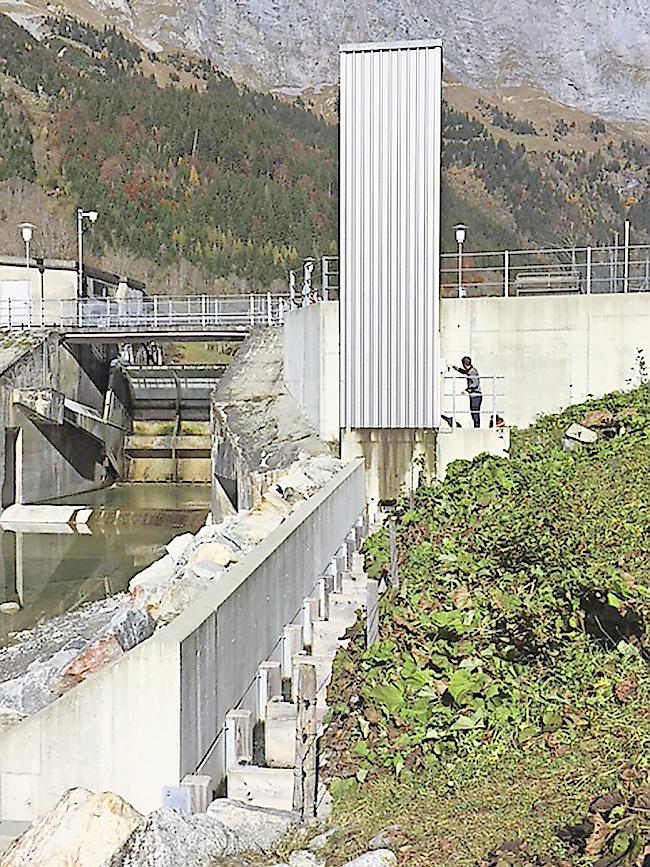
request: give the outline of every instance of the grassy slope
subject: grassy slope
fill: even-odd
[[[530,853],[509,856],[518,864],[538,863],[533,856],[550,856],[554,863],[594,863],[607,852],[616,864],[643,863],[640,840],[650,845],[648,806],[603,815],[606,829],[585,853],[578,834],[563,843],[554,832],[585,816],[591,800],[616,787],[630,800],[647,782],[650,753],[650,682],[647,657],[650,596],[647,568],[650,546],[650,388],[646,386],[543,419],[530,430],[515,434],[510,461],[486,457],[454,466],[443,486],[420,489],[414,507],[400,512],[398,525],[401,590],[388,593],[383,602],[381,644],[365,652],[358,636],[339,658],[331,695],[336,697],[326,747],[336,795],[335,819],[350,831],[333,864],[362,849],[373,832],[394,822],[402,827],[395,840],[403,865],[469,865],[490,862],[487,855],[505,841],[523,838]],[[626,435],[588,449],[566,452],[561,444],[565,426],[595,406],[608,408],[625,421]],[[378,574],[386,569],[386,541],[383,533],[367,543],[367,565]]]

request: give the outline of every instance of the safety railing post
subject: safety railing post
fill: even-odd
[[[324,302],[329,300],[329,257],[322,257],[321,264],[322,286],[322,298]]]
[[[290,309],[294,309],[296,306],[296,274],[294,270],[289,271],[289,301]]]
[[[11,298],[10,296],[7,300],[7,308],[8,314],[7,312],[8,327],[11,329],[13,326],[11,311]]]
[[[250,319],[250,324],[254,326],[255,316],[254,301],[254,297],[252,293],[250,296],[250,307],[249,311]]]
[[[202,326],[205,330],[206,326],[206,296],[202,295]]]
[[[495,375],[492,375],[492,421],[495,429],[497,425],[496,406],[496,379]]]
[[[153,302],[153,310],[154,328],[158,328],[158,297],[154,295]]]
[[[272,305],[271,294],[269,291],[267,294],[267,319],[268,325],[273,325],[272,312]]]
[[[589,245],[586,252],[586,294],[591,295],[592,268],[592,249]]]
[[[455,373],[452,377],[452,430],[454,430],[456,426],[456,378]]]
[[[509,251],[505,249],[504,254],[504,296],[506,299],[509,295]]]

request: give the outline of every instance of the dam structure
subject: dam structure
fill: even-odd
[[[223,792],[242,802],[293,810],[300,671],[308,665],[317,681],[314,726],[323,724],[332,657],[356,617],[372,627],[380,588],[364,575],[360,547],[371,528],[380,527],[383,511],[422,483],[442,478],[449,463],[487,453],[508,457],[509,425],[529,425],[537,415],[633,382],[644,373],[636,360],[650,352],[650,297],[628,267],[626,292],[592,292],[595,271],[583,271],[591,292],[575,291],[576,280],[519,280],[520,294],[509,294],[518,281],[509,255],[496,258],[509,268],[498,297],[459,291],[452,298],[439,243],[441,45],[437,40],[344,46],[341,50],[341,268],[328,259],[322,273],[338,275],[337,291],[314,292],[307,278],[300,294],[293,276],[286,297],[265,294],[237,297],[72,299],[72,304],[7,311],[6,364],[0,354],[4,449],[3,503],[24,505],[65,494],[82,495],[115,479],[210,481],[210,515],[200,524],[174,536],[151,562],[128,579],[108,618],[102,614],[91,633],[77,634],[63,665],[39,685],[39,706],[8,719],[0,740],[0,822],[31,823],[73,785],[116,792],[144,813],[168,804],[192,811],[190,792],[200,788],[208,802]],[[121,352],[124,344],[227,340],[239,345],[228,367],[138,363]],[[481,426],[476,428],[452,367],[470,354],[484,384]],[[266,764],[255,763],[263,740]]]

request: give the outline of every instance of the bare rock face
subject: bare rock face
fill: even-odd
[[[236,833],[216,819],[207,814],[184,815],[168,808],[160,808],[150,814],[143,823],[138,826],[124,843],[106,862],[105,867],[212,867],[215,859],[222,856],[238,854],[247,848],[247,841],[240,839]]]
[[[86,789],[76,788],[65,793],[53,809],[34,823],[24,834],[7,849],[0,859],[0,867],[25,867],[39,865],[50,867],[102,867],[106,860],[143,821],[143,817],[121,798],[113,793],[93,794]]]

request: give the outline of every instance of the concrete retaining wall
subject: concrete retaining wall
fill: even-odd
[[[72,786],[115,791],[145,813],[161,805],[162,786],[178,784],[185,773],[199,770],[219,778],[223,764],[223,739],[220,735],[226,710],[236,704],[254,678],[258,662],[270,654],[285,623],[291,622],[314,583],[363,509],[365,504],[363,464],[357,461],[343,468],[327,486],[295,509],[282,525],[180,616],[114,664],[102,670],[40,712],[6,732],[0,740],[0,820],[31,820],[52,806],[62,792]]]
[[[497,405],[508,425],[527,426],[539,415],[557,411],[587,398],[638,384],[637,351],[642,350],[646,361],[650,362],[650,294],[633,294],[518,298],[444,299],[441,303],[441,342],[443,358],[449,364],[459,364],[462,355],[469,354],[482,375],[503,375],[505,396]],[[456,400],[466,410],[467,398],[463,396]],[[488,383],[484,378],[484,394]],[[451,411],[448,404],[443,410]]]
[[[334,442],[339,440],[339,302],[322,302],[297,309],[285,315],[284,366],[284,376],[287,387],[304,410],[307,417],[325,441]]]

